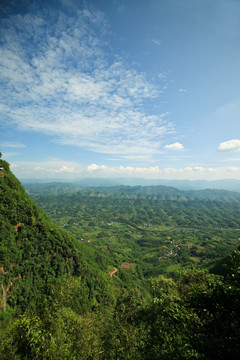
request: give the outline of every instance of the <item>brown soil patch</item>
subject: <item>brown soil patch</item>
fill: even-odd
[[[19,223],[14,226],[14,227],[17,232],[20,226],[21,228],[21,226],[25,224],[24,223]]]
[[[121,268],[128,269],[131,267],[134,267],[136,265],[134,263],[130,263],[124,262],[121,264]]]

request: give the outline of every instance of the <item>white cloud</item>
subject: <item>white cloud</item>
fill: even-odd
[[[81,176],[84,169],[84,166],[83,166],[77,162],[72,161],[68,161],[56,158],[49,158],[42,161],[15,161],[14,166],[13,170],[17,177],[22,178],[28,178],[33,177],[40,178],[53,177],[57,175],[60,175],[66,178],[70,179],[76,176]],[[13,166],[13,164],[11,164],[11,169]]]
[[[177,150],[175,151],[183,150],[184,148],[184,147],[181,143],[177,142],[176,143],[170,144],[165,146],[164,148],[168,150]]]
[[[123,176],[130,177],[136,177],[154,179],[187,179],[192,180],[203,179],[207,179],[211,180],[225,178],[238,178],[240,175],[240,167],[228,167],[214,168],[198,166],[189,166],[180,168],[168,167],[153,166],[145,167],[124,166],[122,165],[113,167],[104,165],[99,165],[93,164],[87,167],[87,171],[91,173],[92,176],[109,177],[119,177]]]
[[[222,163],[226,162],[229,163],[236,162],[240,162],[240,158],[232,158],[226,157],[228,158],[220,159],[219,162],[224,162]]]
[[[125,160],[146,162],[150,163],[148,162],[153,162],[157,161],[151,158],[151,153],[147,154],[142,153],[144,154],[132,155],[122,155],[118,157],[120,158],[116,159],[113,160]]]
[[[11,170],[15,168],[17,168],[18,165],[14,163],[11,163],[10,166]]]
[[[5,159],[9,158],[10,157],[14,157],[20,154],[19,152],[4,152],[4,154],[3,154]]]
[[[9,20],[4,20],[1,31],[2,35],[2,45],[0,49],[0,63],[2,103],[0,114],[2,120],[20,130],[43,133],[53,136],[58,143],[79,146],[92,151],[111,154],[124,155],[159,154],[162,139],[174,131],[174,127],[167,119],[167,114],[156,114],[149,111],[143,110],[145,101],[153,101],[160,93],[146,77],[144,73],[138,72],[129,66],[120,58],[115,56],[110,60],[106,55],[104,49],[108,41],[106,34],[109,29],[102,12],[85,10],[77,11],[75,16],[67,16],[60,11],[59,16],[54,25],[48,26],[48,17],[43,13],[12,16]]]
[[[15,142],[11,142],[3,141],[5,142],[0,142],[0,146],[2,147],[11,148],[24,148],[27,146],[24,144]]]
[[[46,168],[38,166],[37,166],[33,169],[37,171],[53,174],[68,173],[74,173],[74,168],[70,168],[66,166],[62,166],[59,168]]]
[[[220,143],[219,147],[218,148],[219,151],[230,151],[234,152],[236,151],[240,151],[240,140],[236,139],[232,139],[234,140],[230,140],[225,142]]]
[[[90,164],[87,168],[87,170],[92,172],[96,171],[97,173],[101,172],[106,175],[111,173],[112,174],[119,175],[123,174],[129,176],[140,176],[150,178],[160,178],[166,175],[171,176],[181,175],[188,174],[192,174],[192,175],[197,173],[201,175],[201,174],[212,173],[216,172],[217,169],[200,167],[200,166],[180,168],[160,168],[157,164],[156,166],[144,167],[122,166],[122,165],[114,167],[103,165]]]
[[[88,166],[87,167],[87,171],[91,171],[89,172],[101,170],[105,170],[108,168],[104,165],[100,165],[92,164]]]
[[[159,79],[163,80],[166,79],[167,75],[167,73],[166,72],[162,72],[158,74]]]
[[[156,45],[160,46],[161,44],[162,43],[160,39],[152,39],[152,43]]]

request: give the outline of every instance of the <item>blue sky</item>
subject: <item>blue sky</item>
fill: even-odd
[[[157,179],[203,179],[240,178],[240,0],[100,0],[12,1],[1,1],[0,50],[1,103],[0,108],[0,148],[4,159],[10,162],[12,170],[19,178],[60,178],[73,179],[87,177],[137,177]]]

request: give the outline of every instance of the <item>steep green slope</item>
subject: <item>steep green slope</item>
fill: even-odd
[[[21,184],[11,172],[6,161],[0,160],[0,259],[2,308],[6,304],[12,307],[17,306],[22,310],[35,306],[41,305],[44,298],[49,295],[54,284],[61,280],[75,276],[81,279],[81,294],[78,301],[82,301],[84,309],[91,309],[99,303],[103,304],[105,299],[107,303],[111,297],[106,279],[107,275],[107,269],[109,265],[103,255],[98,254],[84,245],[78,243],[65,232],[58,227],[41,211],[37,207],[27,194]]]

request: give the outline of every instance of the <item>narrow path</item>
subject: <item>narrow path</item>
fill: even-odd
[[[109,273],[109,274],[112,278],[112,275],[116,274],[118,271],[118,269],[116,268],[112,269],[111,269]]]

